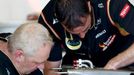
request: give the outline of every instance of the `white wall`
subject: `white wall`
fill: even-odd
[[[13,32],[16,27],[17,27],[22,23],[26,21],[26,16],[31,13],[36,13],[34,12],[40,13],[43,8],[48,2],[50,0],[0,0],[0,32],[11,32],[9,31]]]

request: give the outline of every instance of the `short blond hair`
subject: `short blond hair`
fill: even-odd
[[[48,44],[53,45],[53,42],[51,37],[47,29],[42,25],[36,22],[29,22],[31,23],[27,23],[23,24],[17,28],[15,32],[14,32],[12,36],[11,35],[8,42],[9,46],[9,49],[11,52],[18,49],[23,50],[26,54],[31,55],[33,55],[36,50],[40,47],[45,44]]]

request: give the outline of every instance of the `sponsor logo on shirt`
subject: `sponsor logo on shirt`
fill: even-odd
[[[97,38],[106,33],[106,30],[104,30],[102,31],[95,36]]]
[[[101,21],[102,23],[101,18],[98,18],[96,23],[94,27],[95,29],[96,30],[101,23]]]
[[[53,19],[53,24],[55,24],[59,22],[58,19]]]
[[[122,10],[121,9],[120,16],[121,18],[125,18],[125,17],[128,13],[130,10],[130,5],[128,3],[126,4],[125,5]]]
[[[99,42],[99,47],[103,49],[101,50],[104,51],[110,46],[110,43],[111,45],[114,40],[116,36],[117,35],[113,35],[109,37],[107,41],[100,43]]]
[[[99,3],[98,6],[100,8],[104,8],[104,7],[103,3]]]

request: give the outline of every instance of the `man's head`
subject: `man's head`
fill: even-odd
[[[92,17],[91,12],[91,8],[90,3],[86,0],[57,0],[55,11],[56,12],[56,16],[63,26],[67,31],[73,34],[76,34],[83,38],[84,35],[91,26],[91,15]]]
[[[49,56],[50,51],[52,46],[53,46],[53,42],[51,37],[50,37],[49,33],[46,28],[39,24],[34,22],[30,23],[26,23],[17,28],[15,32],[14,32],[12,36],[10,36],[8,43],[8,48],[10,49],[8,49],[10,53],[12,58],[11,59],[15,66],[19,72],[19,73],[26,74],[31,72],[36,69],[40,66],[44,64],[44,62]]]

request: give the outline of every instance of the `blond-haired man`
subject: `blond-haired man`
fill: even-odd
[[[53,45],[53,42],[51,36],[50,37],[49,33],[46,28],[45,28],[41,25],[37,23],[33,22],[31,23],[26,23],[17,28],[15,32],[9,38],[7,45],[7,49],[0,50],[0,75],[19,75],[28,74],[37,69],[38,68],[42,67],[44,63],[47,59],[49,56],[49,54]]]

